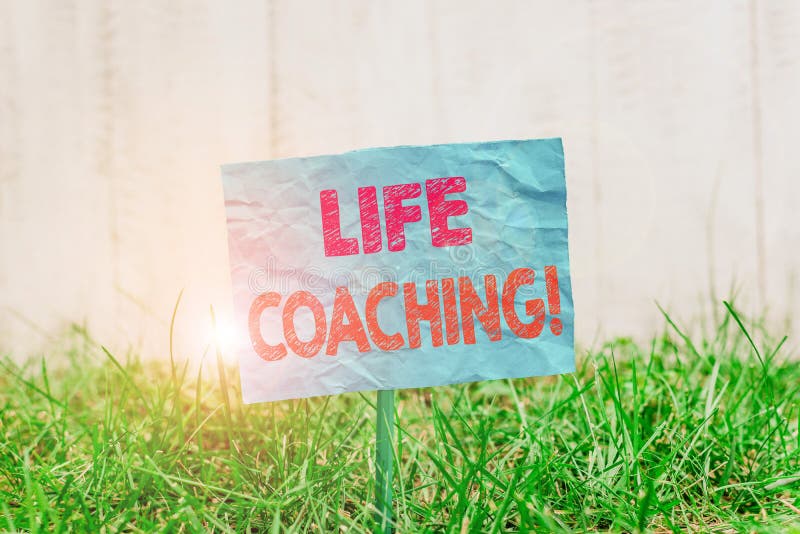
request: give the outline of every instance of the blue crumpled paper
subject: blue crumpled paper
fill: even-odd
[[[244,401],[248,403],[342,393],[350,391],[423,387],[484,380],[558,374],[574,371],[574,315],[569,266],[564,158],[561,139],[549,139],[377,148],[332,155],[223,165],[222,174],[226,207],[235,320],[235,350],[239,357]],[[386,333],[400,332],[406,340],[405,347],[388,353],[377,349],[372,341],[370,352],[358,352],[355,342],[342,341],[335,356],[326,355],[324,347],[315,357],[304,358],[291,353],[276,361],[265,361],[255,352],[248,330],[250,305],[259,294],[272,291],[282,294],[282,304],[292,292],[303,289],[315,295],[323,305],[329,322],[337,286],[347,286],[363,321],[365,296],[377,282],[393,281],[400,285],[399,295],[383,300],[378,309],[379,324]],[[537,276],[533,286],[522,286],[515,297],[515,307],[521,320],[526,321],[525,302],[530,299],[544,298],[547,314],[541,335],[530,340],[516,336],[501,317],[502,339],[493,343],[475,318],[475,345],[463,344],[432,346],[428,322],[420,322],[422,347],[408,348],[402,289],[403,282],[416,282],[419,302],[425,302],[425,280],[468,276],[483,301],[485,274],[495,274],[499,290],[511,270],[523,267],[533,268]],[[376,185],[380,204],[382,187],[413,182],[422,184],[422,196],[403,203],[422,207],[422,221],[405,225],[406,249],[398,252],[388,252],[385,223],[382,250],[378,253],[325,257],[320,209],[320,190],[335,189],[338,194],[342,236],[362,238],[356,188]],[[472,244],[440,248],[432,246],[425,191],[427,178],[464,176],[467,189],[450,197],[468,201],[469,213],[448,219],[450,228],[472,227]],[[553,334],[543,274],[545,265],[557,267],[562,334]],[[276,345],[285,341],[280,306],[265,311],[259,321],[264,342]],[[311,313],[301,308],[294,317],[298,337],[306,341],[313,336],[314,327]]]

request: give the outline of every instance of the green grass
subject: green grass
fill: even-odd
[[[800,438],[798,431],[800,372],[797,356],[746,322],[763,344],[754,346],[730,312],[712,335],[693,341],[671,326],[645,347],[622,338],[579,356],[575,375],[482,383],[399,392],[394,488],[397,529],[402,532],[429,530],[463,532],[593,530],[632,531],[800,531]],[[375,412],[374,393],[241,406],[235,366],[221,367],[210,353],[198,373],[179,362],[172,366],[167,355],[159,362],[105,353],[78,328],[68,350],[21,367],[6,360],[0,373],[0,529],[35,531],[343,531],[360,532],[373,528],[373,489],[372,468]],[[70,361],[56,371],[47,361]],[[227,375],[228,401],[220,388]]]

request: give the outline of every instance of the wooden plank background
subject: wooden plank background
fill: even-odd
[[[176,331],[182,352],[197,355],[209,338],[208,305],[230,312],[220,163],[334,152],[367,146],[563,136],[566,150],[574,287],[579,341],[585,346],[613,335],[648,336],[662,325],[656,301],[693,330],[722,310],[719,301],[734,294],[748,313],[766,310],[775,335],[797,330],[798,272],[800,265],[800,150],[800,2],[615,2],[426,2],[251,0],[224,2],[176,0],[167,2],[3,0],[0,4],[0,346],[23,353],[42,349],[72,321],[88,325],[96,338],[114,347],[141,346],[152,355],[166,352],[169,316],[180,289],[186,289]]]

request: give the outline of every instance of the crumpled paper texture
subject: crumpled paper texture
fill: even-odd
[[[235,350],[239,357],[244,401],[248,403],[325,395],[362,390],[412,388],[495,379],[558,374],[574,371],[574,313],[569,267],[564,157],[561,139],[545,139],[365,149],[336,155],[231,164],[222,166],[235,318]],[[485,274],[495,274],[499,288],[512,270],[528,266],[536,271],[536,283],[519,289],[514,304],[524,322],[526,300],[545,297],[544,268],[547,264],[557,266],[559,280],[561,335],[551,333],[549,312],[541,335],[530,340],[517,337],[501,319],[502,339],[491,342],[478,321],[474,320],[476,343],[432,346],[428,322],[421,322],[422,347],[409,349],[401,288],[404,282],[416,282],[419,302],[425,302],[425,280],[468,276],[483,300]],[[336,286],[348,286],[364,321],[364,301],[369,290],[381,280],[398,282],[401,293],[380,303],[378,317],[385,333],[400,332],[406,340],[404,348],[386,353],[373,346],[371,352],[359,353],[354,342],[342,342],[335,357],[322,352],[309,359],[291,353],[278,361],[265,361],[254,352],[247,329],[249,308],[259,292],[276,291],[285,299],[300,288],[313,293],[325,307],[329,326]],[[356,189],[361,186],[377,186],[380,207],[382,187],[413,182],[423,184],[423,196],[403,203],[422,207],[422,221],[405,225],[406,249],[390,253],[383,220],[383,247],[379,253],[334,257],[325,257],[320,212],[320,190],[335,189],[338,193],[342,236],[362,238]],[[452,197],[467,200],[469,213],[448,219],[450,228],[472,227],[472,244],[439,248],[432,246],[424,184],[428,178],[464,176],[468,189]],[[274,345],[284,341],[279,307],[263,313],[261,327],[264,340]],[[299,310],[295,317],[298,337],[310,338],[314,329],[311,314]]]

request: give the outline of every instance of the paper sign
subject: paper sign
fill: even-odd
[[[350,391],[423,387],[483,380],[574,372],[573,305],[570,280],[563,147],[560,139],[532,140],[366,149],[337,155],[224,165],[223,174],[233,289],[236,338],[244,399],[247,403],[334,394]]]

